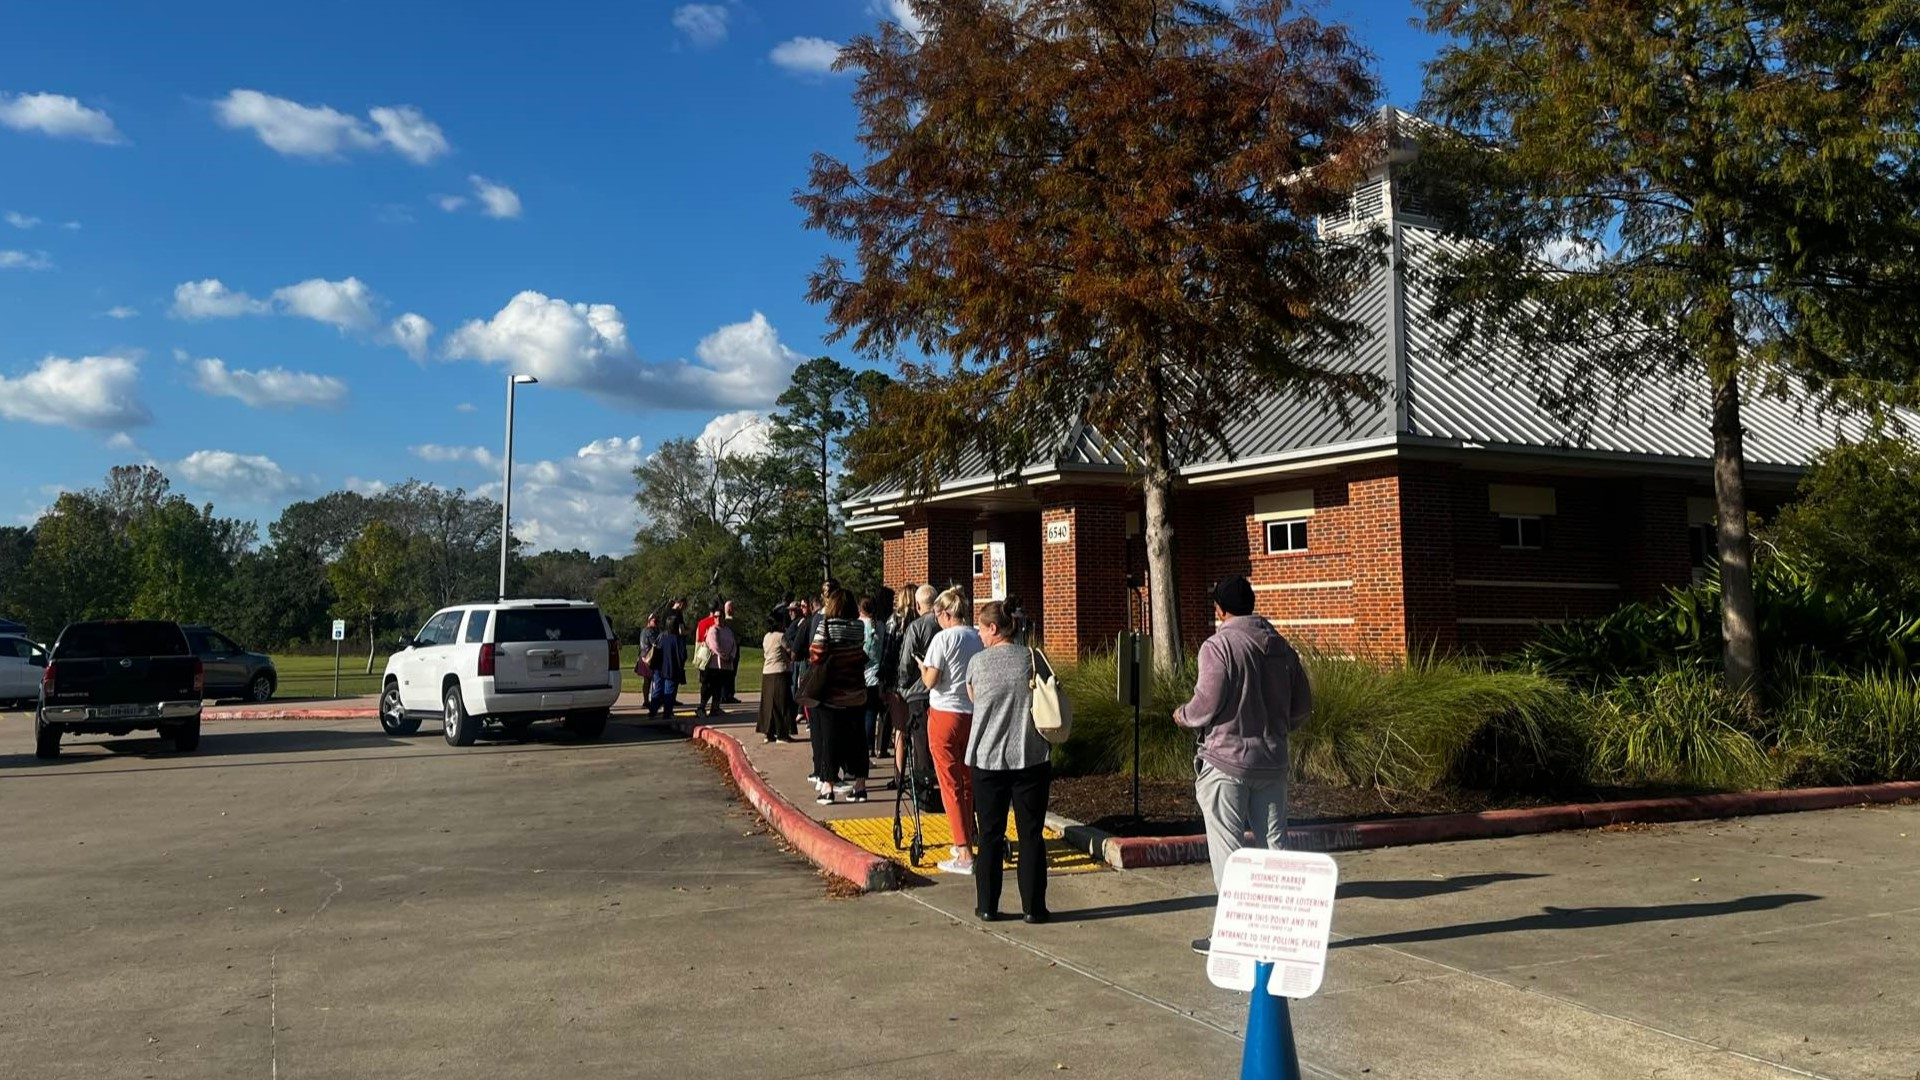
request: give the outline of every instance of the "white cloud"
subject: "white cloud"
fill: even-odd
[[[383,481],[365,479],[354,476],[348,476],[342,484],[348,490],[357,494],[370,497],[382,494],[389,490],[391,485]]]
[[[147,452],[133,438],[128,432],[121,431],[114,434],[107,440],[106,445],[109,449],[136,454],[142,457],[147,457]]]
[[[455,212],[465,206],[468,201],[467,196],[446,194],[435,194],[430,199],[442,210],[448,212]]]
[[[1562,236],[1546,243],[1541,249],[1541,257],[1556,266],[1568,270],[1590,270],[1598,265],[1604,253],[1604,249],[1600,243],[1585,238],[1573,236]]]
[[[193,320],[267,314],[271,309],[267,302],[255,300],[244,293],[231,291],[218,279],[209,278],[200,281],[184,283],[176,287],[171,313],[174,317]]]
[[[8,211],[4,216],[4,221],[15,228],[24,230],[31,229],[42,223],[40,218],[22,214],[16,211]]]
[[[67,231],[78,231],[82,229],[82,224],[78,221],[71,220],[61,223],[60,228]]]
[[[103,144],[120,144],[126,142],[107,113],[84,106],[73,97],[46,93],[0,94],[0,125],[20,131],[36,131],[50,136],[80,138]]]
[[[130,319],[139,316],[139,311],[135,308],[124,305],[118,305],[102,313],[106,317],[118,320]]]
[[[453,407],[455,412],[465,414],[470,414],[477,411],[476,406],[470,403],[461,403]]]
[[[447,463],[464,462],[492,469],[499,469],[499,461],[490,451],[483,447],[446,446],[435,444],[423,444],[409,447],[409,453],[424,461],[435,463]]]
[[[409,160],[417,164],[427,164],[451,151],[451,147],[442,130],[414,106],[373,107],[368,113],[379,129],[379,138]]]
[[[284,313],[332,325],[343,331],[368,331],[379,322],[375,309],[376,299],[370,288],[358,279],[350,276],[340,281],[331,281],[315,278],[275,290],[273,297]]]
[[[696,443],[711,453],[718,453],[726,457],[758,455],[768,450],[771,431],[767,414],[756,410],[742,410],[714,416],[696,439]]]
[[[0,419],[91,429],[112,430],[141,426],[152,420],[150,411],[137,395],[138,360],[123,356],[93,356],[71,359],[49,356],[29,373],[13,378],[0,376]]]
[[[433,323],[417,313],[408,312],[392,321],[387,330],[387,339],[398,345],[415,361],[426,360],[430,338],[434,330]]]
[[[496,183],[478,175],[471,175],[469,179],[485,216],[498,219],[514,219],[521,216],[522,208],[521,200],[515,191],[507,186]]]
[[[339,158],[352,151],[369,151],[387,147],[417,164],[426,164],[452,151],[441,129],[414,106],[381,106],[368,111],[374,124],[324,105],[308,105],[247,89],[236,89],[214,104],[217,121],[231,129],[252,131],[264,144],[284,155],[319,158]]]
[[[16,250],[0,250],[0,269],[12,269],[43,270],[51,267],[52,263],[44,251],[30,253]]]
[[[925,33],[925,23],[916,11],[914,5],[914,0],[875,0],[873,7],[874,13],[890,19],[915,38],[922,38]]]
[[[347,399],[347,384],[338,378],[275,368],[252,371],[229,369],[219,358],[207,358],[195,362],[195,388],[209,395],[235,398],[254,408],[286,409],[300,407],[337,408]]]
[[[515,463],[513,532],[537,550],[580,548],[596,554],[618,554],[628,551],[639,523],[633,471],[643,460],[641,437],[610,437],[587,443],[570,458]],[[483,486],[478,493],[498,499],[498,481]]]
[[[768,56],[774,64],[792,73],[813,76],[832,74],[842,47],[839,43],[818,37],[796,37],[777,45]]]
[[[665,408],[749,408],[769,404],[786,385],[791,370],[803,357],[782,344],[774,327],[757,311],[749,321],[720,328],[701,341],[696,350],[698,364],[683,360],[652,362],[640,360],[629,342],[623,316],[615,305],[572,303],[529,290],[519,294],[489,320],[471,320],[449,335],[442,350],[447,357],[510,365],[515,372],[534,375],[547,385],[580,389],[633,406]]]
[[[699,47],[709,47],[724,41],[728,35],[729,11],[724,5],[711,3],[691,3],[677,8],[672,14],[672,25],[685,36],[690,43]]]
[[[272,459],[262,455],[244,455],[222,450],[198,450],[176,463],[173,469],[187,482],[210,493],[240,500],[258,501],[287,496],[303,490],[306,486],[302,480],[288,474]]]

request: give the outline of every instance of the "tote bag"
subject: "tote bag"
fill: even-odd
[[[1038,648],[1030,650],[1030,670],[1031,714],[1036,731],[1051,744],[1061,744],[1069,739],[1071,732],[1071,702],[1060,685],[1057,674]]]

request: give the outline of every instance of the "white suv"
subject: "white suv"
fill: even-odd
[[[453,746],[470,746],[488,722],[498,723],[509,735],[521,735],[538,718],[561,716],[572,733],[590,739],[601,737],[621,689],[620,645],[596,604],[581,601],[519,600],[451,607],[436,613],[419,633],[387,660],[379,712],[383,729],[391,735],[412,735],[428,716],[443,720],[446,741]]]

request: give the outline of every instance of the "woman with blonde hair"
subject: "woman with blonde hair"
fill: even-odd
[[[976,872],[976,916],[983,921],[998,920],[1007,816],[1011,808],[1018,840],[1018,884],[1024,921],[1038,925],[1051,919],[1046,903],[1047,859],[1043,829],[1050,784],[1050,745],[1033,724],[1031,683],[1035,654],[1012,639],[1016,629],[1009,609],[999,601],[981,605],[976,622],[984,647],[969,664],[967,691],[975,709],[966,753],[978,814],[979,862]]]
[[[964,761],[972,723],[973,705],[966,692],[967,673],[970,662],[983,646],[979,635],[970,624],[971,610],[966,592],[955,586],[936,597],[933,608],[941,628],[919,660],[923,683],[929,688],[928,737],[936,780],[941,792],[952,836],[952,857],[937,866],[947,873],[972,874],[975,868],[971,845],[974,811],[972,784]]]

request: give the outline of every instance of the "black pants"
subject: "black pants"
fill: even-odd
[[[737,694],[738,655],[731,658],[732,665],[721,674],[722,679],[721,696],[722,703],[729,704],[740,703]]]
[[[700,671],[700,699],[696,711],[696,716],[704,714],[718,715],[718,706],[723,702],[727,672],[717,668],[705,668]]]
[[[944,808],[938,790],[933,768],[928,735],[928,714],[930,703],[928,697],[908,698],[908,732],[912,746],[915,786],[922,796],[923,811],[943,812]]]
[[[1043,829],[1051,776],[1050,761],[1022,770],[997,770],[971,769],[977,824],[976,837],[979,851],[974,868],[977,910],[997,913],[1002,889],[1006,823],[1011,806],[1018,843],[1017,877],[1023,915],[1046,911],[1047,861]]]

